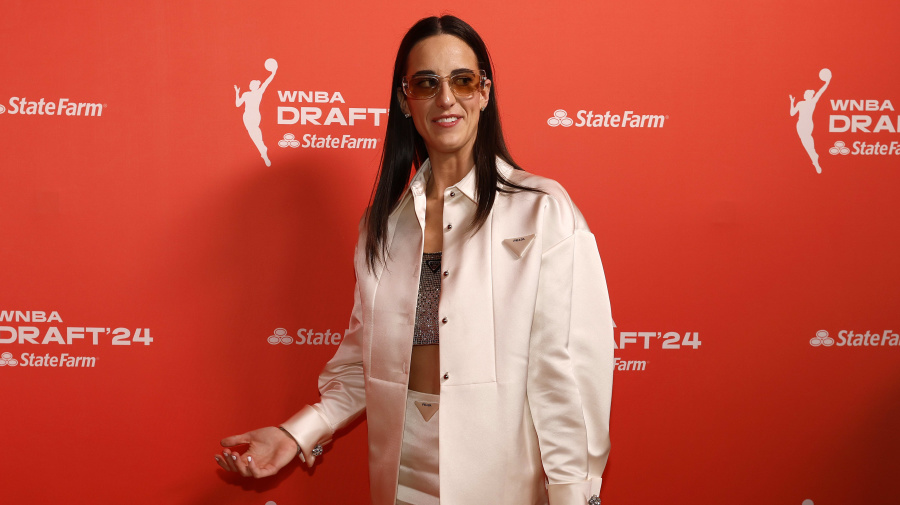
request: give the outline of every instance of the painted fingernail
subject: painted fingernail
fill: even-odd
[[[232,458],[235,462],[237,460],[237,456],[233,454],[232,453]]]
[[[247,459],[248,463],[251,462],[252,462],[252,457],[247,456],[249,457]]]
[[[217,456],[216,454],[215,459],[217,462],[221,462],[221,461],[218,455]]]

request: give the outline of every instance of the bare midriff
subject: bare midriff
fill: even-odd
[[[416,345],[412,347],[409,381],[408,388],[415,391],[433,394],[440,394],[440,372],[439,345],[434,345]]]

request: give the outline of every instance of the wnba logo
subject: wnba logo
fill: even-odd
[[[790,117],[797,116],[796,130],[801,142],[809,157],[817,173],[821,174],[822,170],[819,164],[819,156],[816,151],[815,144],[812,134],[814,128],[813,119],[813,114],[816,106],[820,98],[830,83],[832,76],[832,72],[826,68],[822,68],[819,73],[819,77],[824,83],[818,91],[811,89],[804,91],[803,100],[795,101],[795,97],[789,94],[790,102]]]
[[[236,107],[244,107],[242,118],[245,127],[266,166],[271,166],[271,162],[267,155],[268,149],[264,142],[262,132],[260,128],[261,119],[260,106],[263,95],[275,76],[278,66],[277,61],[271,57],[264,61],[264,68],[271,73],[264,82],[253,80],[249,82],[249,90],[241,93],[240,88],[234,84]]]
[[[829,336],[829,332],[825,330],[820,330],[816,332],[816,336],[810,340],[810,345],[814,347],[824,346],[827,347],[833,346],[835,344],[835,340]]]
[[[567,112],[563,109],[559,109],[554,112],[553,117],[550,117],[547,121],[548,125],[552,127],[561,126],[565,127],[569,127],[573,125],[573,120],[567,116]]]

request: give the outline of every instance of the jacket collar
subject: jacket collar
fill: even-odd
[[[411,181],[403,195],[397,208],[401,208],[411,192],[415,195],[424,195],[426,184],[431,176],[431,168],[430,159],[427,159],[421,166]],[[449,188],[456,188],[474,203],[477,203],[477,195],[475,189],[476,180],[474,166],[460,181]],[[497,156],[496,161],[496,165],[499,172],[503,177],[508,179],[514,168]]]

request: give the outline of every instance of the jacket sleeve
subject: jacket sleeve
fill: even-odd
[[[595,240],[580,214],[573,206],[574,232],[543,251],[530,347],[527,382],[527,393],[531,414],[538,437],[544,470],[548,480],[548,491],[551,505],[581,505],[598,502],[600,488],[609,450],[609,421],[613,368],[613,325],[605,277]]]
[[[365,386],[362,355],[363,343],[363,329],[362,306],[358,279],[354,296],[354,303],[348,328],[341,343],[332,359],[328,362],[319,377],[318,386],[321,397],[320,402],[306,407],[286,421],[282,425],[304,449],[330,442],[335,431],[347,425],[365,410]],[[354,263],[359,269],[359,245],[358,244]]]

